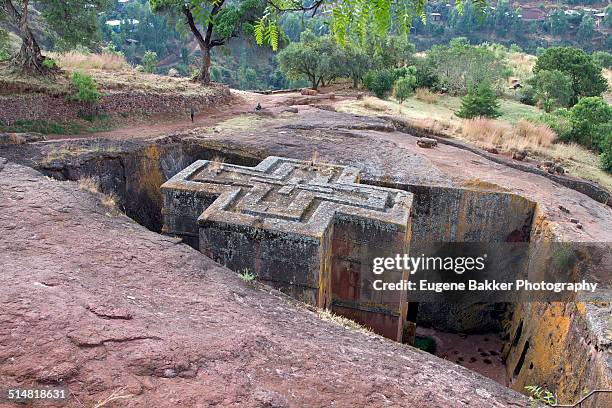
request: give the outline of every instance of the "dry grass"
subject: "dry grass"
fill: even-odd
[[[454,133],[457,127],[452,123],[448,121],[444,120],[439,120],[431,118],[420,118],[410,122],[414,127],[428,132],[439,134],[443,134]]]
[[[110,404],[115,401],[132,398],[134,396],[130,394],[123,394],[125,388],[121,388],[112,392],[108,397],[102,400],[97,402],[93,407],[94,408],[100,408],[108,406]]]
[[[327,309],[316,309],[316,313],[322,320],[334,323],[350,330],[356,331],[361,333],[370,334],[374,333],[369,329],[352,320],[346,318],[335,314]]]
[[[463,182],[462,184],[464,187],[477,190],[488,191],[509,192],[507,191],[512,191],[501,186],[500,185],[476,178],[472,179],[469,179]]]
[[[537,59],[536,56],[518,52],[508,52],[507,57],[507,64],[511,67],[513,72],[513,76],[517,77],[523,81],[532,75],[532,70],[534,66]]]
[[[225,132],[244,131],[252,129],[272,120],[271,118],[258,116],[258,115],[247,113],[231,117],[218,123],[213,127],[205,128],[205,131],[218,133],[221,132]]]
[[[78,185],[79,189],[98,195],[99,195],[102,205],[109,210],[112,215],[117,215],[121,213],[118,206],[118,200],[117,196],[113,193],[103,193],[100,188],[99,179],[92,177],[84,177],[78,180]]]
[[[476,119],[464,120],[458,136],[462,139],[467,140],[480,147],[495,147],[500,151],[528,150],[530,155],[534,158],[542,160],[551,160],[561,163],[568,174],[595,182],[612,192],[612,177],[599,168],[599,163],[597,154],[577,144],[556,143],[556,134],[545,125],[541,125],[522,120],[513,125],[495,120],[483,118]]]
[[[62,145],[59,147],[53,147],[46,152],[46,155],[41,164],[49,164],[55,161],[66,161],[70,158],[85,154],[94,153],[98,154],[105,153],[120,153],[121,149],[117,145],[111,144],[106,144],[99,141],[94,141],[93,143],[86,145]]]
[[[91,177],[84,177],[78,180],[78,185],[79,189],[93,193],[99,193],[100,191],[99,182],[97,178]]]
[[[365,109],[379,112],[383,112],[389,110],[389,107],[384,105],[383,103],[378,103],[374,100],[370,99],[370,100],[365,101],[361,104]]]
[[[47,53],[48,56],[54,59],[61,68],[71,70],[83,70],[96,69],[108,71],[118,71],[131,68],[123,56],[113,53],[106,52],[104,51],[98,54],[91,53],[89,54],[81,53],[74,51],[63,53]]]
[[[548,126],[540,124],[535,124],[525,120],[521,120],[514,125],[486,118],[476,118],[464,120],[461,127],[461,134],[464,138],[477,143],[484,147],[496,147],[507,151],[528,149],[533,152],[537,152],[552,145],[556,139],[556,135]]]
[[[439,95],[433,92],[426,88],[419,88],[416,90],[415,97],[416,99],[424,102],[430,104],[436,104],[439,98]]]

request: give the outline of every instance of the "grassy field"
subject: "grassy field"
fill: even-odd
[[[359,101],[351,100],[338,107],[340,111],[364,115],[392,115],[407,120],[418,128],[466,141],[483,148],[495,147],[501,151],[529,149],[531,157],[540,160],[551,160],[560,162],[570,175],[593,181],[612,192],[612,176],[599,168],[598,155],[576,144],[568,144],[556,143],[556,134],[546,126],[531,121],[539,117],[542,111],[536,107],[525,105],[510,99],[501,99],[500,104],[501,116],[497,119],[479,119],[465,120],[457,117],[454,113],[460,108],[461,98],[445,95],[423,96],[420,92],[400,104],[393,99],[382,100],[372,96]]]
[[[0,63],[0,87],[4,86],[8,88],[23,92],[45,92],[58,95],[64,94],[70,91],[70,79],[73,72],[81,72],[92,76],[98,85],[100,91],[137,91],[157,93],[174,93],[187,96],[192,95],[205,95],[214,94],[214,89],[207,87],[203,87],[187,78],[178,78],[140,72],[127,63],[124,57],[111,53],[103,52],[99,54],[85,54],[74,52],[59,54],[46,51],[45,55],[53,59],[62,71],[50,77],[24,77],[11,71],[7,62]]]

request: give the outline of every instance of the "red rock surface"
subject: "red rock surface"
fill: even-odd
[[[255,407],[485,407],[526,406],[526,398],[479,375],[428,354],[373,335],[362,334],[318,318],[316,314],[272,290],[243,282],[234,274],[191,248],[149,231],[124,216],[112,216],[96,195],[79,190],[75,183],[53,181],[28,168],[0,161],[0,270],[3,278],[0,288],[0,384],[6,386],[32,384],[66,384],[75,395],[67,406],[91,406],[118,390],[129,397],[105,406],[129,407],[226,406]]]

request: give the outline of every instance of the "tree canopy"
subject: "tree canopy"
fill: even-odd
[[[572,88],[573,94],[569,104],[573,105],[582,97],[597,96],[601,95],[607,88],[607,80],[603,77],[601,67],[583,50],[570,47],[554,47],[547,49],[539,56],[533,69],[534,74],[544,70],[552,71],[555,70],[559,71],[570,77],[572,81]]]
[[[201,67],[196,79],[204,83],[210,83],[211,50],[215,47],[224,45],[228,39],[239,34],[244,23],[250,22],[254,23],[257,17],[263,13],[267,4],[265,0],[237,0],[233,1],[221,0],[149,0],[153,11],[170,14],[176,17],[181,17],[195,38],[202,54]],[[270,41],[274,46],[278,46],[278,30],[272,30]]]

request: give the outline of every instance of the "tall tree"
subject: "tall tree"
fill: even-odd
[[[176,16],[181,16],[196,40],[202,54],[201,67],[199,72],[195,79],[206,84],[210,82],[211,53],[214,48],[224,45],[229,38],[234,37],[241,33],[242,24],[246,22],[254,23],[262,14],[266,7],[266,0],[151,0],[149,0],[153,11],[172,14]],[[271,42],[277,47],[278,43],[278,32],[276,27],[267,31],[276,36]]]
[[[545,52],[539,56],[533,69],[534,74],[544,70],[558,70],[571,78],[573,95],[570,101],[570,105],[576,104],[579,98],[587,96],[600,96],[608,87],[606,79],[602,76],[602,68],[583,50],[571,47],[553,47],[545,50]]]
[[[593,36],[595,29],[595,24],[593,19],[589,14],[585,14],[582,19],[580,25],[579,25],[577,34],[579,39],[584,43],[590,42]]]
[[[89,45],[98,38],[98,28],[96,22],[97,12],[110,5],[110,0],[36,0],[36,6],[42,16],[51,29],[56,32],[65,43],[72,46],[79,44]],[[0,0],[0,14],[6,16],[11,23],[18,28],[18,33],[22,41],[19,53],[14,57],[13,62],[23,70],[32,73],[45,74],[49,69],[43,65],[44,58],[39,45],[31,29],[30,12],[31,0]]]
[[[549,13],[547,24],[549,25],[551,33],[554,35],[561,35],[566,33],[569,28],[569,23],[566,15],[563,9],[557,8]]]
[[[306,30],[301,35],[300,43],[291,43],[278,54],[279,68],[289,79],[294,79],[307,78],[311,85],[312,89],[317,89],[319,85],[324,85],[330,82],[339,76],[348,74],[346,64],[346,55],[343,49],[340,48],[332,37],[317,37],[312,31]]]

